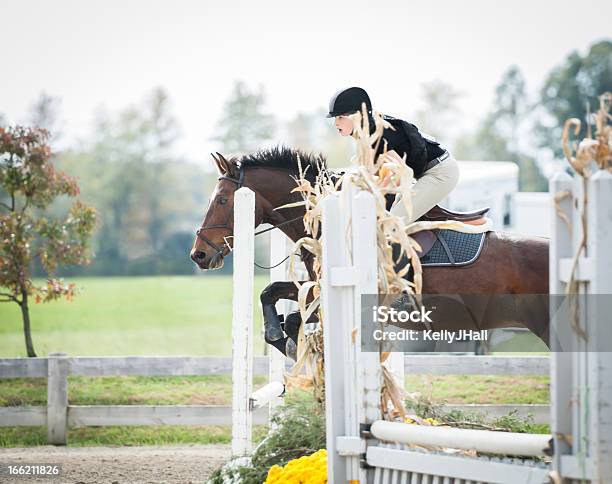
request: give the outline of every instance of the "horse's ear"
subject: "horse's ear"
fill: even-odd
[[[218,152],[216,152],[219,162],[220,166],[225,170],[225,174],[231,177],[236,177],[237,164],[232,160],[227,160],[223,155]]]
[[[211,153],[211,155],[214,161],[214,163],[220,175],[224,175],[227,173],[226,172],[222,166],[220,161],[216,156],[215,158],[215,154]]]

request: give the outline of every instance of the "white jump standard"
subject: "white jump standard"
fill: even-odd
[[[328,483],[362,482],[370,483],[438,481],[451,484],[468,481],[488,483],[548,483],[551,477],[565,483],[574,480],[597,483],[612,482],[612,352],[585,351],[590,347],[575,334],[571,333],[572,352],[553,351],[551,358],[551,432],[555,435],[554,448],[548,449],[551,436],[425,427],[382,421],[379,402],[381,380],[379,354],[360,352],[360,295],[377,293],[376,224],[374,200],[369,193],[358,191],[346,182],[339,195],[331,195],[323,200],[322,231],[323,254],[321,288],[322,311],[328,324],[324,324],[328,467]],[[579,293],[612,295],[612,175],[603,170],[587,179],[588,199],[588,247],[578,262]],[[571,194],[560,206],[570,215],[574,232],[570,234],[564,221],[555,214],[550,257],[550,286],[552,294],[563,294],[569,278],[572,259],[582,239],[580,213],[584,204],[581,178],[562,175],[551,181],[551,196],[565,189]],[[454,456],[402,448],[401,443],[476,450],[485,453],[500,454],[500,458]],[[590,333],[591,344],[609,333],[609,328],[589,326],[597,317],[598,306],[581,307],[589,317],[580,321]],[[553,451],[552,468],[538,461],[509,459],[508,456],[540,456]]]
[[[267,405],[271,409],[279,403],[278,398],[285,392],[282,380],[284,368],[284,356],[272,347],[269,359],[269,367],[270,383],[253,393],[253,312],[255,199],[253,191],[244,187],[236,191],[234,201],[233,278],[232,358],[232,457],[248,456],[252,450],[252,432],[253,412]]]

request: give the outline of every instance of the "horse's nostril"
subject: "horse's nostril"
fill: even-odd
[[[195,251],[192,256],[192,259],[196,262],[198,262],[205,258],[205,253],[201,251]]]

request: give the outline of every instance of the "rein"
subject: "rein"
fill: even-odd
[[[221,224],[215,224],[206,226],[202,225],[196,232],[196,236],[215,250],[216,254],[222,255],[224,248],[228,247],[231,252],[231,249],[225,239],[225,245],[220,247],[201,233],[205,230],[216,228],[226,229],[232,233],[232,228],[229,224],[230,213],[228,216],[225,222]],[[237,190],[243,187],[244,171],[241,166],[239,173],[239,177],[238,179],[225,175],[220,176],[217,180],[227,180],[236,184]],[[280,227],[294,222],[303,218],[302,215],[282,222],[265,229],[255,232],[254,236],[260,235]],[[300,255],[292,253],[275,265],[268,267],[260,265],[254,261],[255,266],[262,269],[271,269],[277,267],[286,261],[293,255]],[[231,234],[223,238],[233,237]]]
[[[277,228],[296,221],[299,220],[303,219],[303,216],[300,216],[293,218],[280,223],[272,226],[266,229],[261,230],[257,232],[255,232],[255,236],[262,234],[275,229]]]

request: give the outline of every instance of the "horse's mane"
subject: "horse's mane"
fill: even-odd
[[[321,167],[327,170],[326,159],[322,154],[308,153],[281,145],[267,149],[263,149],[253,153],[242,156],[239,160],[241,167],[267,167],[285,169],[299,175],[300,169],[300,165],[306,179],[313,182],[319,173]]]

